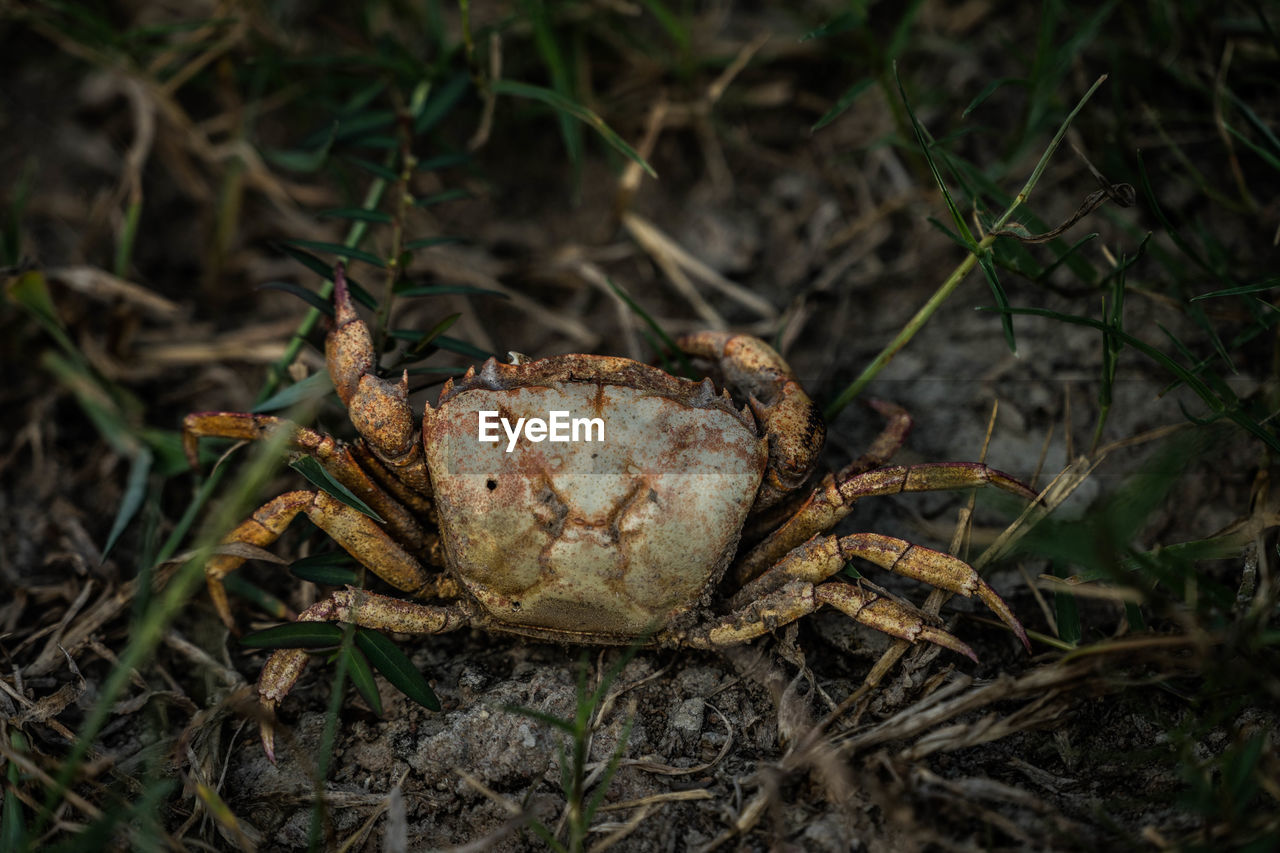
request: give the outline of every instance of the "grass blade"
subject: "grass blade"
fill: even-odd
[[[818,131],[831,123],[842,114],[856,101],[858,97],[875,83],[875,78],[867,77],[853,83],[837,100],[834,106],[830,109],[816,122],[810,128],[811,133]]]
[[[370,663],[384,675],[390,683],[411,699],[429,710],[436,711],[441,710],[440,702],[427,680],[393,641],[378,631],[361,628],[356,631],[355,641],[360,650],[367,656]]]
[[[411,287],[396,291],[398,296],[407,297],[417,297],[443,295],[482,295],[493,296],[504,299],[510,299],[508,294],[496,290],[464,285],[435,285],[431,286]]]
[[[363,696],[377,716],[382,717],[384,712],[379,693],[371,665],[368,659],[358,646],[353,645],[344,649],[349,677],[359,693]]]
[[[109,534],[102,551],[103,560],[111,552],[119,537],[136,514],[146,496],[148,479],[152,468],[153,456],[150,450],[144,446],[139,446],[132,458],[127,483]]]
[[[314,374],[285,388],[253,407],[252,412],[261,413],[286,409],[303,402],[321,399],[333,391],[332,381],[327,371]]]
[[[272,281],[258,286],[257,290],[277,290],[294,295],[305,302],[313,308],[331,318],[335,315],[332,303],[315,292],[296,282]]]
[[[300,579],[329,586],[360,586],[362,573],[353,557],[341,551],[333,551],[294,560],[289,566],[290,572]]]
[[[493,92],[498,94],[540,101],[565,114],[577,119],[597,132],[605,142],[628,159],[639,165],[650,176],[656,178],[658,174],[649,163],[614,131],[593,111],[575,101],[549,89],[513,80],[500,80],[493,83]]]
[[[292,239],[283,242],[295,247],[330,253],[340,259],[351,260],[359,260],[381,269],[387,267],[384,259],[370,252],[350,247],[344,244],[320,241]]]
[[[290,463],[290,467],[302,474],[307,480],[338,501],[359,511],[380,523],[384,521],[378,514],[345,486],[330,475],[318,461],[309,456],[304,456]]]
[[[240,639],[240,644],[250,648],[324,648],[338,646],[342,640],[342,630],[337,624],[326,622],[291,622],[247,634]]]
[[[320,218],[337,218],[352,221],[359,221],[383,224],[391,224],[393,220],[390,214],[380,210],[355,207],[348,207],[344,208],[332,208],[317,212],[316,216]]]

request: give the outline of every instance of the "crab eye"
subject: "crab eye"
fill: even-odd
[[[486,481],[486,487],[490,492],[496,489],[498,484],[496,479],[491,478]]]

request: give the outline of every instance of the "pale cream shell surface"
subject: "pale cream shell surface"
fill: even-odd
[[[451,569],[489,616],[509,625],[572,633],[607,635],[624,640],[662,627],[703,600],[733,558],[742,526],[755,500],[767,460],[766,443],[729,411],[692,406],[650,390],[583,381],[458,393],[424,415],[423,438],[438,510],[443,544]],[[496,442],[480,442],[480,411],[498,412],[513,428],[520,417],[548,419],[553,411],[567,412],[567,418],[603,419],[603,441],[595,428],[575,441],[533,441],[522,434],[511,450],[507,432],[499,425]]]

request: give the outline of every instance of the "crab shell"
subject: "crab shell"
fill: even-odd
[[[569,355],[523,363],[499,364],[494,360],[444,390],[437,407],[424,410],[422,437],[447,565],[489,617],[511,630],[625,641],[677,623],[709,600],[712,591],[733,559],[745,521],[756,502],[768,461],[768,447],[749,412],[736,410],[727,394],[716,396],[710,382],[695,383],[625,358]],[[510,426],[564,412],[564,421],[599,418],[604,432],[583,429],[574,441],[567,426],[559,440],[512,439],[508,428],[497,429],[498,441],[479,441],[481,412],[494,412]]]

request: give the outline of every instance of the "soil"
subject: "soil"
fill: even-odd
[[[1042,576],[1080,571],[1031,547],[986,574],[1037,639],[1030,657],[979,605],[954,597],[940,611],[944,625],[976,650],[980,663],[935,648],[911,647],[871,690],[863,684],[892,641],[829,611],[724,653],[638,650],[592,710],[587,794],[604,789],[588,842],[637,851],[1164,847],[1260,838],[1222,779],[1252,737],[1264,746],[1256,778],[1275,780],[1275,676],[1240,686],[1269,665],[1269,646],[1241,653],[1240,627],[1203,625],[1187,589],[1148,591],[1145,632],[1116,597],[1076,598],[1089,655],[1066,655],[1053,627],[1063,614]],[[414,236],[463,235],[466,242],[418,253],[407,274],[426,283],[502,288],[520,299],[452,295],[398,302],[392,327],[427,328],[460,311],[450,334],[492,353],[600,352],[656,361],[644,324],[602,284],[607,275],[672,335],[717,323],[770,337],[820,403],[833,401],[929,298],[965,255],[930,219],[949,219],[918,149],[888,144],[899,108],[874,86],[828,128],[808,130],[840,93],[788,29],[760,50],[715,106],[699,100],[709,80],[668,91],[670,117],[647,154],[660,178],[643,179],[624,207],[641,225],[619,221],[623,167],[593,139],[576,176],[552,119],[517,115],[506,99],[469,167],[423,178],[471,193],[414,219]],[[145,202],[128,279],[140,293],[78,279],[75,270],[110,268],[140,103],[158,103],[127,74],[74,61],[62,41],[55,61],[15,48],[22,25],[7,23],[4,173],[34,170],[21,231],[22,255],[46,275],[58,317],[93,373],[129,395],[120,407],[133,427],[175,432],[187,411],[248,409],[307,308],[293,295],[260,287],[273,279],[317,283],[276,248],[282,238],[341,239],[343,228],[311,214],[350,202],[334,184],[281,179],[275,187],[247,180],[234,233],[217,237],[216,173],[162,115],[141,178]],[[981,273],[976,268],[854,404],[831,419],[821,468],[836,471],[863,452],[883,426],[862,400],[887,399],[911,411],[916,425],[895,463],[984,460],[1040,489],[1081,456],[1102,461],[1054,513],[1060,535],[1103,539],[1112,496],[1149,477],[1150,507],[1127,544],[1140,551],[1208,537],[1259,511],[1259,443],[1238,431],[1187,426],[1200,401],[1132,347],[1123,351],[1098,451],[1093,447],[1104,346],[1099,331],[1040,316],[1017,316],[1012,353]],[[181,518],[202,480],[158,457],[143,510],[106,557],[101,553],[128,485],[129,451],[92,420],[93,394],[53,361],[53,339],[11,301],[0,316],[7,381],[0,395],[0,643],[7,667],[0,715],[31,741],[27,753],[54,774],[129,642],[135,575]],[[543,717],[570,718],[625,650],[570,647],[466,631],[400,643],[440,696],[442,711],[427,711],[381,679],[381,717],[350,687],[342,700],[324,789],[323,847],[361,850],[544,850],[535,822],[566,838],[563,776],[573,745]],[[305,849],[312,827],[334,667],[317,659],[279,710],[277,763],[268,762],[257,739],[254,683],[266,653],[239,645],[197,591],[128,680],[73,790],[99,810],[141,796],[155,778],[175,783],[161,792],[157,845],[272,850]],[[1080,255],[1101,269],[1155,231],[1126,303],[1125,329],[1155,344],[1200,333],[1181,303],[1163,294],[1153,253],[1175,251],[1150,206],[1102,208],[1071,233],[1099,232]],[[947,550],[969,496],[951,492],[864,500],[836,532],[872,531]],[[1068,218],[1097,182],[1065,145],[1053,158],[1032,199],[1035,213],[1051,224]],[[998,71],[966,60],[917,107],[937,139],[964,126],[959,112]],[[683,295],[637,230],[645,221],[751,297],[746,299],[695,279],[696,299]],[[1065,271],[1041,285],[1005,274],[1011,304],[1097,317],[1099,290],[1078,291]],[[1106,97],[1083,111],[1072,137],[1102,163],[1134,165]],[[644,81],[611,97],[605,119],[634,144],[663,89]],[[983,492],[960,553],[975,560],[1022,508]],[[261,561],[243,573],[299,611],[324,593]],[[741,51],[771,12],[752,11],[708,31],[709,41]],[[1260,390],[1267,376],[1256,346],[1243,349],[1233,387],[1242,399]],[[1206,581],[1236,588],[1256,550],[1200,565]],[[302,522],[273,549],[288,560],[329,546]],[[461,146],[481,122],[481,104],[466,100],[444,133]],[[865,578],[922,607],[928,590],[867,567]],[[1101,69],[1082,59],[1061,96],[1065,113]],[[1018,131],[1001,93],[983,119],[998,132]],[[1027,150],[1003,188],[1015,192],[1049,140]],[[96,815],[73,803],[59,813],[59,838]],[[321,429],[353,435],[333,400],[317,416]],[[282,467],[256,498],[299,487],[298,475]],[[984,137],[955,144],[977,163],[999,145]],[[241,599],[237,619],[248,629],[275,621]],[[439,393],[433,377],[414,378],[414,408]],[[298,375],[322,369],[323,356],[311,346],[296,360]],[[1251,257],[1266,238],[1256,223],[1237,238]],[[938,37],[963,24],[927,15],[921,26]],[[260,131],[282,147],[291,137],[268,116]],[[44,788],[22,788],[29,821]],[[1170,447],[1180,455],[1177,477],[1161,476]],[[1242,802],[1274,809],[1274,801],[1251,789]],[[1017,17],[998,19],[1012,33],[1033,25]],[[469,359],[445,352],[430,363],[462,365]],[[1255,542],[1275,544],[1265,524]],[[353,269],[373,289],[377,275]]]

